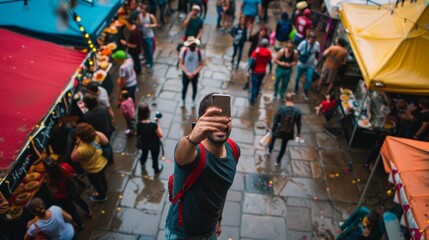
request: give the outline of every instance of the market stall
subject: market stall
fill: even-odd
[[[388,119],[390,100],[387,93],[394,93],[418,95],[429,95],[429,69],[425,64],[429,59],[429,33],[425,27],[429,22],[429,9],[424,2],[411,3],[406,2],[403,7],[391,5],[369,6],[347,3],[342,4],[340,10],[340,16],[355,56],[362,73],[363,82],[357,85],[356,94],[345,96],[341,95],[342,104],[340,105],[349,145],[356,146],[371,146],[379,133],[395,127],[393,123]]]
[[[1,95],[8,104],[2,104],[0,112],[0,129],[1,135],[0,148],[2,149],[0,163],[1,175],[0,190],[6,198],[10,199],[15,191],[26,176],[34,161],[40,158],[54,126],[59,119],[70,111],[70,106],[77,82],[73,81],[77,74],[76,69],[87,59],[86,54],[49,43],[31,38],[2,29],[0,29],[0,52],[2,64],[0,64],[0,74],[5,81],[2,82]],[[37,186],[28,186],[28,192],[32,193],[37,190]],[[32,180],[39,180],[40,176],[36,177]]]
[[[89,34],[88,38],[95,42],[105,28],[109,26],[110,21],[114,16],[120,7],[124,4],[125,0],[84,1],[77,1],[77,5],[73,10],[77,19],[73,19],[73,14],[68,14],[62,18],[57,11],[70,1],[55,1],[33,0],[31,1],[12,1],[6,3],[2,3],[0,9],[0,27],[6,28],[10,30],[41,39],[63,45],[87,47],[87,39],[82,37],[84,31]],[[77,20],[78,24],[73,21]],[[27,6],[23,3],[27,2]]]
[[[394,201],[402,206],[404,212],[401,220],[401,224],[407,227],[412,235],[414,240],[418,240],[429,239],[429,157],[429,143],[415,140],[388,136],[383,143],[381,151],[385,171],[389,174],[389,180],[394,186],[395,193],[394,197]],[[367,188],[371,179],[371,175],[365,188]],[[364,198],[365,190],[361,198]],[[381,160],[379,155],[377,161]],[[377,170],[373,168],[373,173]]]

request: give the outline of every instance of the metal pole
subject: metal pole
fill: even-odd
[[[357,121],[354,125],[352,133],[350,137],[348,145],[351,146],[355,136],[357,129],[359,120],[362,114],[362,110],[364,107],[365,102],[369,95],[369,91],[371,90],[367,90],[367,92],[366,92],[362,102],[361,105],[361,106],[359,110],[358,120]]]
[[[381,158],[381,149],[380,151],[377,158],[373,168],[371,172],[368,180],[363,190],[360,198],[356,208],[359,208],[361,205],[368,189],[370,181],[372,180],[373,176],[376,171],[378,164]]]

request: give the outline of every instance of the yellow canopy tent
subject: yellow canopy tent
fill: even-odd
[[[429,8],[425,1],[419,1],[412,3],[406,1],[402,8],[400,4],[396,9],[394,5],[384,5],[378,6],[360,5],[348,3],[343,3],[340,8],[340,17],[346,29],[350,43],[365,80],[367,87],[371,90],[420,95],[429,95]]]

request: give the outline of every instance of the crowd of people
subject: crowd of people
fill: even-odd
[[[239,69],[245,44],[249,42],[248,65],[244,70],[248,71],[249,77],[244,89],[250,88],[249,103],[252,107],[258,100],[265,75],[275,67],[275,75],[273,100],[284,102],[275,114],[271,130],[274,136],[266,152],[271,155],[277,137],[282,141],[279,153],[274,164],[279,168],[289,140],[301,135],[301,110],[294,105],[294,96],[299,93],[301,78],[305,75],[302,93],[304,100],[308,100],[310,88],[314,80],[318,80],[317,93],[321,90],[324,83],[328,85],[324,101],[316,107],[316,112],[324,115],[328,122],[332,117],[336,102],[334,88],[339,70],[347,61],[346,40],[339,38],[319,56],[321,48],[312,24],[310,6],[306,1],[298,1],[291,14],[283,12],[273,32],[264,24],[255,32],[255,21],[258,17],[260,23],[268,23],[269,0],[242,0],[240,8],[236,10],[237,0],[216,0],[217,21],[216,26],[221,33],[231,34],[233,51],[231,58],[232,68]],[[48,158],[44,160],[48,178],[47,183],[57,205],[46,209],[44,201],[35,197],[27,208],[38,218],[29,222],[26,238],[42,233],[52,238],[73,239],[76,235],[71,222],[78,229],[86,227],[73,204],[78,205],[88,216],[92,216],[92,211],[78,193],[67,192],[68,181],[77,174],[85,173],[94,190],[90,197],[92,202],[102,202],[107,200],[108,187],[105,172],[108,165],[114,162],[110,140],[115,124],[115,116],[106,90],[94,81],[86,86],[83,102],[88,111],[81,116],[75,126],[70,126],[64,131],[69,147],[63,150],[67,160],[58,164]],[[198,164],[201,155],[207,151],[207,168],[205,174],[187,194],[200,209],[205,208],[205,212],[191,211],[194,205],[174,203],[169,210],[165,232],[165,239],[175,239],[189,235],[210,238],[220,234],[223,206],[227,192],[233,181],[238,159],[235,144],[228,141],[231,128],[231,117],[221,115],[221,109],[211,107],[213,94],[208,94],[199,105],[199,119],[190,134],[180,139],[175,150],[174,182],[185,183],[190,173],[190,169]],[[143,172],[147,176],[146,166],[147,156],[151,153],[154,177],[158,177],[164,166],[158,162],[163,132],[158,118],[152,122],[149,104],[136,100],[136,91],[139,76],[144,73],[143,66],[147,66],[147,73],[154,72],[156,40],[154,28],[166,23],[166,16],[174,12],[171,0],[150,0],[143,3],[130,0],[124,8],[124,14],[117,19],[124,25],[119,36],[118,49],[111,57],[119,66],[119,73],[116,81],[119,99],[117,103],[126,123],[126,135],[137,136],[136,147],[141,150],[140,164]],[[205,60],[202,43],[203,28],[208,6],[207,0],[178,0],[178,12],[183,21],[184,34],[182,42],[178,43],[178,67],[182,72],[181,108],[185,108],[188,85],[192,85],[192,109],[197,107],[196,101],[198,81]],[[419,139],[425,137],[429,130],[429,104],[427,99],[419,101],[419,114],[410,116],[410,122],[417,119],[422,123],[417,127],[405,128],[403,135]],[[293,69],[297,71],[292,92],[287,92]],[[321,60],[323,60],[319,80],[316,70]],[[174,185],[173,194],[180,192],[181,184]],[[192,221],[193,217],[205,221]],[[181,216],[182,206],[185,217]],[[181,228],[183,223],[188,228]],[[398,113],[401,109],[398,102]]]

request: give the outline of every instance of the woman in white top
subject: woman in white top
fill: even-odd
[[[59,207],[54,205],[47,209],[42,199],[38,198],[33,198],[30,202],[27,207],[30,213],[36,216],[34,219],[29,221],[27,225],[28,229],[24,237],[24,240],[30,239],[34,237],[41,232],[46,235],[49,239],[54,240],[71,240],[75,238],[74,236],[75,234],[74,229],[71,223],[73,218]]]
[[[148,12],[148,5],[144,4],[141,9],[141,13],[138,15],[137,19],[137,23],[141,28],[142,33],[143,37],[143,52],[146,62],[149,66],[149,72],[152,72],[154,63],[153,62],[153,56],[154,36],[154,32],[152,28],[157,27],[158,25],[156,18],[154,15]]]

